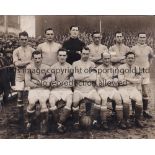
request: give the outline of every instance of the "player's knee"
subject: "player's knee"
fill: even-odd
[[[78,97],[73,97],[73,107],[76,107],[74,108],[78,107],[80,100]]]
[[[48,98],[43,97],[39,99],[40,104],[43,105],[41,104],[46,104],[46,103],[48,99]]]
[[[49,99],[50,106],[52,106],[52,107],[56,105],[56,102],[59,100],[52,94],[50,94]]]
[[[48,112],[48,108],[46,102],[40,102],[41,108],[40,112],[43,113],[44,112]]]
[[[139,99],[137,96],[136,101],[136,105],[143,105],[142,98],[139,97]]]
[[[101,98],[102,103],[103,102],[107,102],[107,97],[108,99],[107,95],[103,95],[102,93]]]
[[[49,99],[49,103],[53,103],[53,101],[55,97],[53,94],[50,94]]]
[[[73,108],[77,108],[79,105],[79,101],[73,101],[73,106],[72,104]]]
[[[94,108],[97,109],[101,109],[101,104],[94,104]]]
[[[100,105],[101,105],[101,98],[99,96],[95,96],[94,100],[95,98],[95,104]]]
[[[70,99],[67,99],[66,104],[64,108],[70,110],[71,110],[72,105],[73,103],[72,102],[72,98],[68,98]]]
[[[131,99],[130,101],[129,97],[124,97],[122,98],[123,104],[130,104],[131,103]]]
[[[116,110],[123,110],[123,105],[116,105]]]
[[[122,104],[122,100],[120,96],[121,95],[116,95],[114,96],[114,100],[116,103],[116,107],[117,105],[121,106]]]
[[[27,112],[29,113],[33,113],[35,111],[34,106],[35,108],[35,103],[31,104],[30,103],[27,107]]]

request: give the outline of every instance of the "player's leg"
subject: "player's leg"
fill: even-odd
[[[28,95],[28,100],[27,113],[27,117],[28,121],[27,125],[27,129],[28,131],[31,127],[32,122],[35,111],[34,107],[35,109],[35,104],[38,100],[39,101],[34,88],[33,90],[32,90],[29,90]]]
[[[123,103],[123,118],[126,124],[126,127],[130,127],[129,119],[130,115],[129,117],[130,111],[130,107],[131,101],[129,97],[129,94],[126,88],[119,88],[119,90],[118,91],[121,97],[121,99]]]
[[[103,130],[107,130],[108,129],[107,120],[107,104],[108,94],[106,90],[102,89],[98,91],[99,94],[101,98],[101,107],[100,114],[101,122],[101,126]]]
[[[43,134],[47,133],[48,129],[47,125],[48,119],[48,112],[47,103],[46,105],[48,98],[49,100],[50,91],[48,90],[40,90],[38,91],[40,106],[41,104],[41,112],[40,110],[41,114],[41,131]]]
[[[142,89],[143,103],[143,114],[144,118],[146,118],[151,119],[152,117],[149,113],[148,109],[149,101],[149,96],[148,92],[149,88],[149,84],[142,84]]]
[[[65,127],[64,124],[69,116],[70,116],[72,102],[73,96],[71,93],[69,96],[68,94],[65,100],[66,102],[65,108],[64,106],[62,113],[61,112],[58,124],[58,131],[60,132],[64,132],[65,131]]]
[[[74,127],[77,128],[79,127],[79,103],[83,98],[82,92],[77,91],[75,90],[73,94],[73,103],[72,108],[73,112],[72,110],[73,113],[72,113],[74,121]]]
[[[24,81],[18,82],[17,80],[16,82],[16,89],[18,94],[17,95],[17,107],[23,107],[24,106],[23,99],[24,83]]]
[[[130,91],[130,98],[134,100],[136,102],[135,109],[135,125],[140,128],[144,127],[143,126],[143,125],[140,121],[140,119],[143,107],[142,98],[142,96],[140,92],[135,88],[134,89]]]
[[[114,93],[113,98],[111,98],[115,101],[116,105],[116,113],[117,119],[118,127],[122,129],[126,129],[127,127],[127,119],[126,121],[123,117],[123,101],[119,92],[115,90]],[[126,109],[126,105],[127,105],[129,104],[125,104],[124,109],[125,107],[125,113],[126,111],[128,116],[129,110],[130,109]]]
[[[52,114],[53,120],[56,124],[58,121],[58,110],[56,104],[60,99],[56,96],[59,96],[56,94],[60,92],[51,91],[49,98],[50,107],[49,110]]]
[[[23,97],[24,85],[24,81],[18,82],[20,81],[16,81],[16,87],[15,87],[17,91],[18,95],[17,93],[17,103],[18,113],[19,127],[19,132],[22,132],[23,131],[24,123],[24,106]]]
[[[91,91],[90,90],[88,97],[92,102],[91,104],[90,102],[90,105],[94,104],[93,111],[93,126],[95,129],[99,129],[100,127],[100,117],[101,103],[101,98],[97,91],[95,90]]]

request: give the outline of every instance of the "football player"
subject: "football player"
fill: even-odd
[[[67,62],[71,64],[76,61],[80,60],[81,56],[81,54],[80,56],[81,51],[85,45],[85,43],[79,39],[79,27],[76,25],[72,25],[70,28],[70,38],[63,43],[63,48],[67,49],[67,53],[68,57],[67,58]]]
[[[51,85],[53,89],[51,90],[50,95],[49,101],[50,103],[50,111],[51,111],[56,122],[58,126],[57,128],[58,132],[63,132],[65,131],[65,127],[64,124],[67,118],[69,117],[71,109],[73,92],[72,92],[71,88],[72,88],[74,83],[73,78],[73,71],[72,66],[68,63],[66,61],[67,57],[67,53],[66,49],[59,49],[57,53],[58,62],[54,64],[51,68],[52,73],[55,75],[55,81],[52,82]],[[60,115],[60,117],[61,118],[57,119],[58,111],[58,107],[57,105],[59,101],[61,101],[65,102],[65,106],[63,107],[63,111]]]
[[[135,125],[140,128],[144,127],[142,126],[144,125],[140,122],[140,118],[142,111],[142,95],[140,91],[139,92],[138,87],[141,83],[141,78],[140,69],[139,67],[135,65],[135,55],[133,52],[130,52],[126,53],[126,63],[122,65],[119,66],[118,70],[119,88],[118,90],[121,95],[123,101],[124,107],[124,112],[126,121],[129,120],[129,110],[130,110],[129,106],[132,100],[135,102]]]
[[[122,129],[126,129],[126,126],[123,120],[123,109],[122,100],[120,95],[117,89],[118,85],[118,81],[117,72],[116,68],[111,65],[111,55],[108,53],[104,53],[103,56],[103,64],[97,67],[97,74],[98,72],[97,80],[98,92],[102,100],[101,109],[101,113],[100,111],[102,123],[102,129],[106,130],[107,128],[108,130],[107,119],[106,121],[107,113],[107,103],[109,99],[114,105],[115,103],[116,108],[115,108],[117,116],[118,127],[119,127]]]
[[[96,31],[92,33],[93,43],[92,42],[89,46],[88,44],[88,48],[90,49],[90,60],[92,61],[97,65],[103,64],[102,63],[101,56],[103,53],[108,51],[108,48],[104,45],[101,44],[102,35],[100,34],[101,33]]]
[[[52,28],[49,28],[45,30],[45,34],[46,40],[45,42],[38,45],[37,50],[41,51],[43,55],[43,63],[47,65],[51,66],[55,63],[57,62],[57,52],[61,47],[61,45],[60,44],[55,42],[54,39],[54,32]]]
[[[111,61],[116,67],[123,63],[125,63],[125,54],[130,51],[130,48],[123,43],[124,37],[122,32],[119,31],[115,33],[115,44],[109,48],[109,51],[111,55]]]
[[[30,87],[30,89],[28,95],[28,101],[29,103],[27,109],[28,114],[29,118],[29,121],[27,125],[28,128],[31,124],[31,116],[34,114],[35,110],[36,102],[39,102],[41,107],[41,111],[40,109],[42,120],[42,126],[44,127],[43,132],[47,132],[47,128],[46,128],[48,108],[46,103],[49,98],[50,91],[49,88],[51,81],[52,80],[50,66],[46,65],[42,63],[42,58],[43,60],[42,53],[39,51],[34,51],[32,54],[32,56],[33,62],[26,67],[26,71],[25,78],[26,86]]]
[[[148,109],[149,99],[149,95],[148,93],[150,81],[150,67],[152,60],[154,56],[153,49],[149,46],[146,43],[146,33],[139,33],[138,36],[138,43],[134,46],[131,49],[131,51],[135,53],[136,58],[135,60],[135,64],[138,66],[140,66],[142,74],[142,86],[143,102],[143,114],[144,118],[152,118],[152,117],[149,113]]]
[[[75,122],[74,126],[77,127],[79,126],[79,111],[80,101],[84,100],[82,99],[87,99],[89,102],[89,106],[93,101],[94,105],[94,109],[100,110],[101,105],[100,105],[101,100],[100,97],[95,88],[96,76],[97,76],[95,68],[95,63],[89,60],[90,51],[89,48],[86,47],[82,49],[81,58],[80,60],[73,63],[74,72],[73,76],[74,75],[75,84],[73,96],[73,116],[75,120]]]
[[[23,93],[25,85],[25,81],[24,83],[25,77],[25,70],[27,65],[31,63],[32,53],[35,50],[29,46],[28,45],[28,33],[24,31],[24,32],[19,33],[19,41],[21,46],[14,50],[13,53],[13,62],[16,68],[15,86],[15,88],[18,92],[17,106],[19,107],[23,107],[24,106],[23,101]]]

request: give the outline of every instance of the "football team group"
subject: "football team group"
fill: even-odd
[[[130,48],[123,43],[124,37],[123,33],[119,31],[115,33],[115,44],[108,48],[101,43],[102,36],[100,32],[92,32],[92,38],[93,42],[91,44],[87,45],[79,39],[79,27],[75,25],[70,27],[70,38],[63,43],[62,45],[54,41],[54,32],[52,28],[45,29],[45,35],[46,41],[38,45],[37,49],[34,49],[28,45],[28,33],[24,31],[19,34],[20,47],[19,47],[13,51],[13,62],[16,68],[15,85],[14,89],[18,92],[17,105],[19,109],[19,113],[22,113],[25,106],[27,110],[27,122],[26,126],[29,131],[33,125],[34,118],[39,113],[41,132],[46,134],[48,131],[49,115],[51,118],[51,124],[55,124],[57,131],[63,134],[67,129],[66,121],[69,119],[73,120],[71,124],[74,129],[78,129],[82,127],[103,130],[109,130],[108,117],[110,114],[114,119],[114,125],[118,128],[123,129],[127,129],[131,127],[131,119],[130,115],[132,114],[132,120],[137,128],[143,128],[142,117],[145,119],[151,119],[152,117],[149,112],[148,105],[150,102],[149,96],[150,74],[150,66],[154,56],[152,48],[146,44],[147,36],[144,32],[138,34],[138,39],[137,44]],[[28,103],[27,105],[23,102],[25,89],[28,91]]]

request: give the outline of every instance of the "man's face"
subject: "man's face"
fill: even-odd
[[[35,65],[37,66],[41,65],[42,61],[42,55],[40,54],[35,54],[33,58]]]
[[[115,36],[116,42],[117,43],[122,43],[124,38],[122,34],[123,33],[116,33],[116,38]]]
[[[81,58],[83,61],[87,61],[89,58],[89,52],[90,54],[89,50],[87,50],[83,49],[81,54]]]
[[[103,55],[103,63],[105,66],[109,66],[111,62],[111,58],[110,54],[106,54],[108,55]]]
[[[138,41],[141,45],[145,44],[146,42],[146,34],[139,34]]]
[[[52,42],[54,39],[54,31],[52,30],[47,30],[45,35],[47,40],[47,41]]]
[[[24,47],[28,45],[28,37],[26,36],[20,36],[19,42],[20,40],[20,45]]]
[[[134,64],[135,60],[135,58],[134,54],[129,54],[126,59],[127,64],[130,65],[130,66]]]
[[[77,27],[72,27],[71,31],[70,29],[70,34],[71,38],[77,38],[79,34],[79,28]]]
[[[101,34],[98,33],[97,35],[97,33],[93,35],[93,42],[97,45],[99,45],[101,41],[102,37]]]
[[[67,54],[66,51],[59,51],[58,57],[58,61],[61,63],[65,63],[67,58]]]

